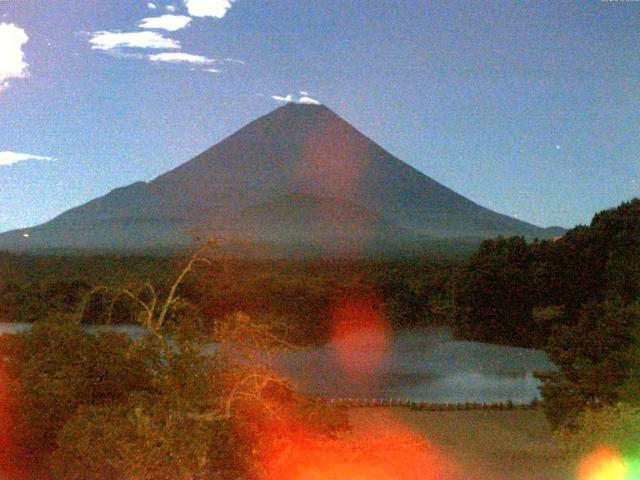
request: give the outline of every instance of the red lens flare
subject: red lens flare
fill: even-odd
[[[293,391],[277,383],[254,399],[245,398],[237,404],[235,411],[237,434],[253,447],[251,453],[255,458],[260,480],[451,480],[456,478],[452,465],[436,446],[395,418],[392,412],[383,415],[377,414],[365,427],[349,433],[342,429],[343,425],[334,430],[323,420],[321,406],[311,407]],[[337,303],[333,313],[334,327],[333,343],[341,365],[346,373],[367,382],[376,375],[389,353],[390,329],[383,313],[382,303],[371,296],[361,294],[347,296]],[[366,339],[366,348],[362,348],[362,336]],[[337,416],[335,420],[334,426],[342,422]]]
[[[353,381],[363,384],[375,383],[390,356],[390,347],[392,332],[384,313],[382,303],[373,296],[356,294],[344,298],[338,301],[332,313],[332,329],[330,346],[334,351],[339,365],[344,373]]]
[[[10,440],[7,436],[7,433],[11,431],[11,424],[9,410],[8,382],[7,377],[1,365],[0,366],[0,470],[4,471],[5,467],[6,459],[5,459],[7,448],[10,447]]]
[[[383,427],[373,432],[368,432],[366,436],[358,435],[333,439],[309,436],[305,438],[299,436],[290,438],[283,436],[271,445],[263,459],[264,479],[275,480],[445,480],[456,478],[452,466],[437,448],[418,436],[413,434],[400,425],[394,423]]]
[[[629,471],[628,467],[619,453],[609,447],[601,446],[596,449],[582,460],[578,468],[578,473],[577,480],[625,480]]]
[[[17,479],[22,478],[24,465],[19,465],[17,460],[23,457],[22,453],[17,443],[16,430],[14,423],[13,412],[15,409],[15,403],[18,395],[17,386],[13,385],[2,364],[0,362],[0,478],[10,478]]]
[[[361,179],[365,174],[368,167],[366,149],[367,142],[365,137],[355,136],[351,134],[349,125],[338,119],[330,117],[319,123],[306,141],[298,168],[293,177],[303,185],[315,192],[323,192],[326,197],[341,197],[352,194],[357,191]]]

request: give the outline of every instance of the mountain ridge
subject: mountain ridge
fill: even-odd
[[[106,248],[168,246],[183,246],[192,243],[189,231],[199,230],[206,236],[213,236],[244,211],[290,195],[324,200],[315,203],[336,211],[333,227],[326,223],[326,229],[338,231],[341,216],[347,211],[359,208],[381,218],[379,222],[367,214],[362,214],[379,228],[393,230],[402,240],[408,236],[415,238],[486,238],[499,235],[519,235],[542,238],[553,236],[543,228],[489,210],[451,190],[391,154],[325,106],[290,103],[258,118],[186,162],[148,182],[136,182],[66,211],[41,225],[0,234],[0,248],[27,248],[31,246]],[[282,218],[273,220],[274,225],[286,223],[287,209],[280,204],[278,213]],[[356,238],[366,230],[361,224],[353,233]],[[296,205],[297,215],[301,214],[300,205]],[[289,233],[295,236],[294,227]]]

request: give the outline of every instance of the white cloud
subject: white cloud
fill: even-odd
[[[190,23],[192,19],[189,16],[165,14],[158,17],[150,17],[142,19],[139,25],[141,28],[152,29],[163,29],[169,31],[175,31],[184,28]]]
[[[177,11],[177,7],[173,5],[169,5],[165,6],[165,9],[170,12],[174,12]]]
[[[305,104],[317,105],[321,105],[321,102],[308,96],[301,96],[303,97],[299,98],[298,103]]]
[[[304,96],[308,96],[311,94],[307,93],[309,92],[303,91],[298,92],[300,93],[300,95]]]
[[[271,96],[272,99],[281,102],[285,102],[290,103],[288,102],[293,102],[293,96],[290,94],[289,94],[285,97],[274,95]]]
[[[294,103],[313,105],[321,105],[321,102],[306,95],[297,98],[291,94],[287,94],[286,97],[276,95],[272,95],[271,98],[279,102]],[[307,92],[301,92],[302,94]]]
[[[180,49],[180,44],[178,41],[164,37],[159,33],[146,31],[142,32],[116,32],[103,31],[92,33],[93,37],[89,40],[92,45],[92,49],[105,50],[110,50],[123,47],[142,48],[167,49]]]
[[[217,60],[206,57],[179,52],[166,52],[147,56],[150,61],[157,62],[180,63],[188,63],[205,65],[214,63]]]
[[[124,51],[117,49],[109,50],[108,53],[112,57],[124,59],[131,59],[142,60],[146,57],[143,53]]]
[[[0,91],[9,86],[8,80],[14,78],[24,78],[29,75],[27,69],[29,65],[25,62],[24,53],[21,47],[27,42],[29,38],[25,31],[13,24],[0,23]]]
[[[29,160],[46,161],[51,161],[55,159],[49,157],[29,154],[13,152],[9,151],[2,151],[0,154],[0,166],[5,166],[14,164],[20,162]]]
[[[155,3],[151,3],[151,2],[147,4],[147,7],[150,9],[155,9],[153,10],[157,9],[157,5]]]
[[[229,63],[243,65],[247,65],[245,64],[247,63],[242,60],[231,58],[225,58],[219,61],[222,63]]]
[[[231,7],[234,0],[183,0],[186,7],[190,15],[197,17],[213,17],[220,18],[224,17],[227,12]]]
[[[202,70],[210,73],[219,73],[222,71],[214,68],[208,68],[210,69],[206,69]]]

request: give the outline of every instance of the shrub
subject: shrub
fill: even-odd
[[[582,411],[588,408],[598,408],[616,403],[619,398],[619,390],[628,380],[633,372],[636,355],[635,340],[640,319],[640,305],[626,305],[621,301],[617,299],[598,303],[591,303],[582,308],[577,322],[573,325],[563,325],[554,332],[549,341],[546,351],[551,361],[558,365],[558,370],[537,375],[543,382],[541,389],[546,416],[554,428],[572,425]]]

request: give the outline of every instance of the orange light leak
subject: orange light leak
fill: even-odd
[[[437,446],[409,428],[390,411],[384,413],[381,409],[356,431],[333,438],[324,428],[298,415],[294,407],[286,404],[273,406],[271,410],[275,415],[262,416],[259,412],[250,409],[242,415],[256,413],[255,426],[251,431],[258,432],[253,439],[262,480],[449,480],[462,478],[454,471],[455,466]],[[373,296],[360,293],[355,295],[348,295],[338,302],[332,312],[333,328],[332,342],[344,373],[360,381],[372,381],[390,353],[391,330],[383,312],[382,303]]]
[[[347,438],[330,439],[310,436],[303,438],[280,438],[271,444],[267,456],[263,458],[264,480],[447,480],[453,478],[451,466],[437,449],[424,440],[400,428],[393,434],[386,433],[384,428],[374,435],[354,436]]]
[[[341,197],[355,193],[367,168],[366,141],[364,137],[349,135],[349,125],[332,117],[319,122],[304,144],[300,162],[294,173],[294,179],[303,184],[311,186],[313,190],[322,192],[329,197]]]
[[[365,295],[347,297],[339,301],[333,311],[331,340],[339,365],[343,371],[351,380],[361,384],[370,384],[375,382],[381,369],[389,358],[392,332],[379,302],[373,297]]]
[[[13,464],[16,457],[15,445],[11,434],[14,432],[12,415],[11,414],[11,403],[16,392],[10,388],[8,377],[1,362],[0,365],[0,478],[19,478],[19,473],[18,466]]]
[[[1,363],[0,365],[0,451],[4,451],[7,447],[7,438],[6,433],[10,431],[10,423],[8,401],[9,403],[9,390],[7,384],[7,378]]]
[[[612,449],[604,446],[598,448],[582,460],[578,469],[578,476],[577,480],[632,480],[628,478],[629,469],[624,460],[619,453]]]

